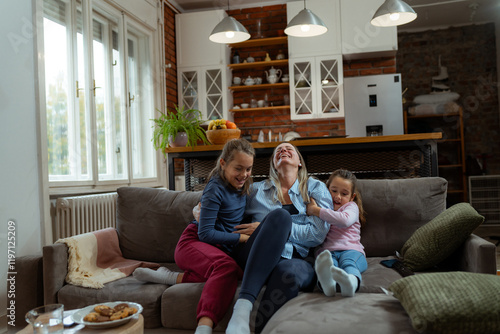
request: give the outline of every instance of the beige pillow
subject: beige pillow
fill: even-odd
[[[468,203],[459,203],[449,208],[415,231],[413,235],[406,241],[401,250],[404,264],[413,271],[422,271],[433,267],[451,255],[470,235],[479,225],[483,223],[484,217],[478,214],[476,210]]]
[[[447,272],[445,273],[436,273],[418,274],[400,279],[392,283],[389,287],[409,315],[412,325],[416,331],[430,333],[448,333],[453,334],[468,333],[500,333],[500,276],[485,274],[462,272]]]

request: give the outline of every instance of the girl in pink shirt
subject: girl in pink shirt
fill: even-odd
[[[332,196],[334,210],[318,207],[313,198],[307,207],[307,214],[316,216],[330,224],[330,229],[325,240],[316,253],[315,269],[320,286],[326,296],[335,296],[338,282],[342,296],[348,296],[352,297],[359,288],[362,279],[361,274],[368,268],[364,248],[360,241],[360,229],[365,220],[361,197],[356,188],[356,177],[349,171],[340,169],[333,172],[326,184]]]

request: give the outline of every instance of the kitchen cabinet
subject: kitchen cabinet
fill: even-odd
[[[231,118],[228,112],[228,104],[233,102],[227,91],[228,75],[226,68],[228,62],[230,49],[224,44],[215,43],[209,40],[209,36],[214,27],[227,15],[223,9],[210,11],[176,14],[176,28],[178,88],[178,95],[179,105],[200,110],[204,119]]]
[[[290,101],[291,120],[326,118],[339,118],[344,117],[343,96],[343,80],[342,55],[334,55],[332,56],[325,56],[290,59],[289,67],[291,92]]]
[[[201,110],[203,119],[217,119],[222,118],[227,119],[231,119],[228,114],[228,103],[230,103],[226,88],[228,84],[228,80],[225,66],[209,66],[205,67],[178,68],[178,85],[179,105],[189,108]]]
[[[443,132],[442,140],[438,140],[438,164],[439,175],[448,181],[447,200],[447,206],[462,202],[467,202],[467,180],[465,160],[464,135],[463,113],[461,109],[456,113],[421,115],[408,115],[406,111],[404,114],[404,121],[405,133],[431,132]]]
[[[229,57],[229,49],[225,44],[215,43],[209,40],[209,36],[215,26],[228,14],[223,10],[208,11],[178,14],[175,16],[176,30],[176,41],[177,67],[207,66],[208,65],[226,65]]]
[[[340,11],[339,0],[310,0],[306,2],[306,8],[310,10],[320,18],[324,22],[328,29],[326,33],[321,35],[307,38],[290,36],[288,39],[288,47],[289,59],[310,56],[315,56],[337,54],[341,54],[341,40]],[[293,2],[287,2],[287,23],[301,11],[304,9],[304,1],[295,1]]]
[[[373,26],[370,22],[377,9],[383,4],[384,0],[340,0],[342,50],[341,52],[345,59],[351,59],[377,57],[394,56],[398,48],[397,41],[397,27],[379,27]]]
[[[278,59],[273,55],[274,59],[268,60],[259,60],[252,62],[244,62],[233,64],[227,64],[229,70],[228,89],[233,93],[237,93],[243,100],[247,101],[256,94],[261,96],[267,94],[272,96],[271,92],[276,89],[289,89],[289,83],[281,80],[275,83],[268,83],[264,74],[267,71],[272,68],[284,70],[288,68],[288,59]],[[236,50],[240,50],[242,55],[247,55],[251,56],[255,53],[262,53],[263,48],[274,50],[277,47],[286,49],[287,41],[287,36],[248,40],[240,43],[230,44],[231,49]],[[242,109],[230,109],[231,112],[258,111],[267,111],[277,109],[289,108],[288,105],[273,106],[269,101],[269,105],[262,107]],[[263,79],[261,84],[244,85],[244,81],[248,77],[260,76]],[[238,75],[242,80],[241,84],[233,84],[231,78]],[[243,56],[242,62],[245,58]],[[259,73],[259,75],[254,74]]]

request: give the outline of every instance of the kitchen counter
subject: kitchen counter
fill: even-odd
[[[437,150],[436,141],[442,138],[442,133],[428,133],[384,136],[341,138],[294,139],[291,143],[298,147],[305,160],[309,174],[313,175],[321,179],[326,179],[335,168],[345,168],[355,172],[358,178],[397,178],[437,176]],[[200,145],[195,147],[171,148],[166,150],[167,156],[169,189],[175,190],[175,182],[174,159],[183,159],[186,179],[186,190],[202,190],[208,174],[213,167],[223,145]],[[255,142],[251,144],[256,149],[256,158],[254,163],[253,174],[256,181],[267,177],[269,168],[269,159],[274,149],[280,142]]]

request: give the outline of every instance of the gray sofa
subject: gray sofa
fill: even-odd
[[[362,230],[362,240],[368,259],[368,269],[363,275],[363,283],[355,297],[345,298],[338,296],[327,298],[319,291],[303,293],[289,302],[276,313],[265,328],[264,333],[331,333],[333,327],[338,333],[414,333],[409,317],[397,299],[382,292],[393,282],[401,278],[399,273],[380,264],[381,260],[393,258],[416,229],[429,221],[445,209],[447,183],[444,178],[428,178],[387,180],[360,180],[359,185],[367,215],[367,224]],[[80,308],[95,303],[119,300],[133,301],[142,304],[144,308],[145,328],[165,327],[165,332],[172,333],[193,332],[196,327],[196,308],[204,283],[188,283],[171,286],[140,282],[131,276],[107,283],[103,289],[83,288],[64,283],[67,270],[67,247],[63,243],[44,247],[43,254],[44,303],[63,303],[66,309]],[[116,227],[122,252],[125,258],[156,262],[179,271],[174,262],[174,252],[178,238],[188,222],[192,220],[192,208],[200,200],[201,192],[188,192],[159,189],[126,187],[118,189]],[[473,234],[452,256],[436,267],[434,271],[463,271],[496,274],[496,246]],[[214,330],[223,332],[230,317],[230,310],[223,321]]]

